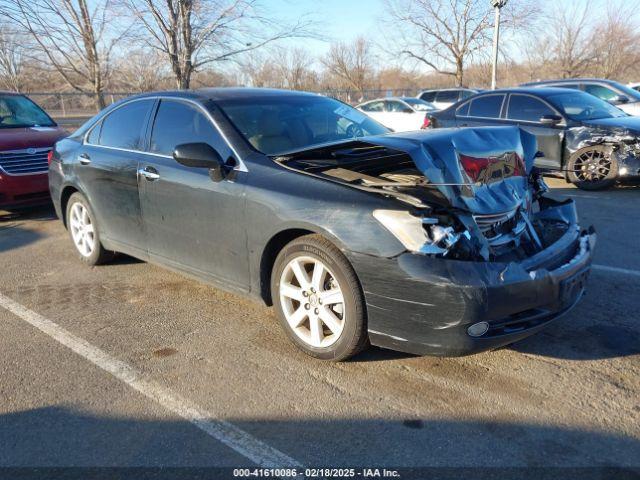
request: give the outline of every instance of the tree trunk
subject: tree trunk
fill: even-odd
[[[96,108],[98,112],[105,108],[106,106],[106,102],[104,97],[104,93],[101,91],[96,90],[94,93],[94,103]]]
[[[459,87],[463,87],[464,69],[463,59],[460,57],[456,59],[456,75],[455,73],[457,85]]]

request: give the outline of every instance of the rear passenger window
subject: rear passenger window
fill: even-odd
[[[436,102],[440,102],[453,103],[457,102],[459,98],[459,93],[458,89],[453,91],[441,91],[437,93],[436,98]]]
[[[508,119],[532,122],[539,122],[541,117],[545,115],[552,115],[556,114],[553,110],[541,101],[533,97],[526,95],[511,95],[508,108]]]
[[[367,112],[381,112],[383,111],[384,103],[381,101],[375,101],[377,102],[373,102],[363,105],[360,109]]]
[[[100,130],[99,145],[130,150],[137,150],[142,148],[143,134],[143,130],[147,116],[153,104],[154,100],[138,100],[127,104],[115,110],[106,117],[102,122],[102,127]]]
[[[456,116],[468,116],[469,112],[470,104],[472,102],[467,102],[462,105],[456,109]]]
[[[433,102],[435,98],[437,92],[431,91],[427,92],[421,93],[419,98],[427,102]]]
[[[475,97],[471,102],[469,113],[469,116],[487,118],[499,118],[501,110],[502,103],[504,99],[505,95],[487,95],[485,96]]]
[[[155,119],[151,139],[150,152],[171,157],[176,146],[187,143],[206,143],[218,150],[221,155],[228,153],[222,150],[224,146],[224,142],[212,124],[208,117],[196,108],[183,102],[167,100],[162,100],[159,107]]]

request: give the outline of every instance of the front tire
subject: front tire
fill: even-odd
[[[271,278],[271,288],[273,303],[282,327],[296,346],[309,355],[319,359],[337,361],[344,360],[358,353],[368,346],[368,339],[364,298],[355,272],[343,253],[329,241],[320,235],[307,235],[292,241],[281,250],[276,259]]]
[[[81,261],[87,265],[92,266],[102,264],[112,260],[115,253],[104,249],[101,243],[96,221],[95,216],[86,198],[81,193],[77,192],[70,196],[67,204],[66,215],[66,221],[69,234]]]
[[[575,152],[569,159],[567,176],[569,181],[581,189],[590,191],[601,190],[608,188],[615,184],[618,174],[618,162],[611,148],[598,145],[583,148]]]

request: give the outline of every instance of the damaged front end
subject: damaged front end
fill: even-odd
[[[460,131],[438,131],[377,137],[308,150],[279,157],[275,160],[287,167],[329,180],[346,184],[356,188],[392,197],[406,205],[403,209],[376,210],[372,215],[411,252],[428,255],[437,255],[457,260],[509,262],[523,260],[547,248],[575,224],[575,219],[553,211],[558,207],[542,200],[547,189],[542,177],[533,165],[536,148],[534,137],[516,127],[467,129]]]
[[[588,170],[589,165],[576,165],[576,160],[585,152],[592,152],[594,147],[602,147],[605,158],[614,158],[616,167],[616,175],[618,180],[634,180],[640,178],[640,135],[635,131],[626,127],[609,125],[611,119],[599,120],[608,124],[602,125],[593,122],[581,126],[568,129],[566,135],[566,146],[569,156],[568,164],[572,168],[577,168],[574,175],[579,179],[584,176],[580,170]]]
[[[381,258],[355,252],[346,252],[361,282],[366,299],[370,340],[375,345],[419,354],[462,355],[498,347],[528,336],[575,305],[583,293],[595,243],[594,230],[580,231],[573,200],[557,201],[546,196],[547,188],[540,173],[533,165],[536,149],[535,137],[515,127],[486,127],[460,130],[439,130],[372,137],[279,156],[274,160],[284,167],[389,198],[389,208],[377,209],[371,213],[383,227],[394,235],[407,251],[393,258]]]

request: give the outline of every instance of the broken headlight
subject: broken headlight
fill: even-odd
[[[469,231],[456,232],[452,226],[441,225],[438,219],[434,218],[416,216],[407,211],[387,210],[375,210],[372,215],[403,244],[409,251],[426,254],[437,254],[446,255],[453,246],[464,236],[469,239]]]

